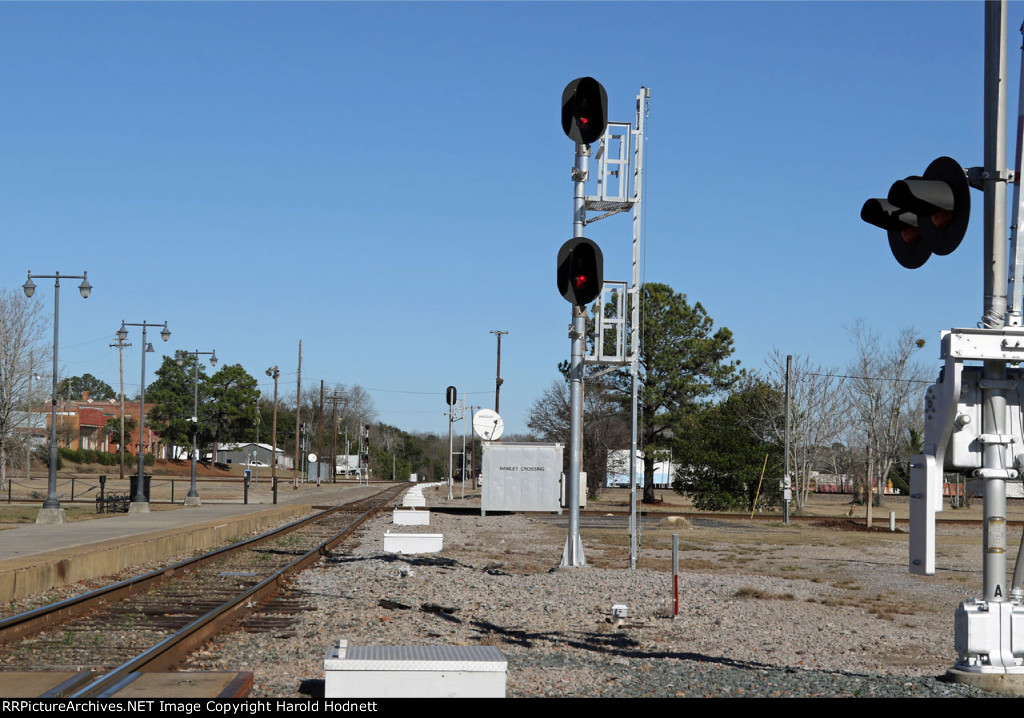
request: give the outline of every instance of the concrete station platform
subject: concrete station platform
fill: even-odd
[[[200,506],[155,510],[145,513],[131,513],[61,524],[17,524],[0,531],[0,601],[8,602],[59,586],[115,574],[130,567],[206,550],[251,533],[306,515],[315,509],[356,500],[379,490],[379,485],[333,484],[301,484],[296,491],[286,484],[280,488],[277,505],[268,502],[244,504],[240,502],[205,503]]]

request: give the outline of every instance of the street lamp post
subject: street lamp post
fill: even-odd
[[[62,275],[58,272],[53,275],[34,275],[38,278],[55,280],[54,308],[53,373],[52,377],[51,418],[47,496],[37,517],[36,523],[52,524],[66,522],[66,516],[57,496],[57,468],[58,458],[56,413],[57,403],[58,365],[59,288],[61,276],[70,279],[80,279],[79,292],[83,298],[89,298],[92,287],[87,279],[87,272],[83,271],[83,275]],[[28,271],[28,277],[22,288],[27,298],[32,298],[36,288],[31,271]]]
[[[277,413],[278,391],[278,381],[280,374],[278,366],[274,365],[266,370],[266,374],[274,379],[274,397],[272,427],[272,480],[273,504],[277,504],[277,493],[278,485],[277,470],[278,462],[276,450],[277,432]]]
[[[184,357],[190,355],[194,357],[194,410],[191,418],[192,430],[192,448],[190,482],[190,488],[183,505],[190,506],[200,506],[201,502],[197,488],[197,440],[198,418],[198,391],[199,355],[210,355],[210,365],[216,367],[218,360],[214,351],[208,352],[177,350],[176,355],[176,361],[180,367],[184,365]]]
[[[28,423],[28,439],[26,442],[26,482],[30,484],[31,478],[31,463],[32,441],[34,434],[34,423],[32,417],[33,394],[32,387],[33,379],[42,379],[42,376],[34,373],[34,355],[30,351],[30,363],[28,379],[27,411]]]
[[[147,343],[146,338],[147,328],[161,325],[143,321],[142,323],[126,323],[123,319],[121,327],[116,333],[118,340],[123,342],[127,337],[128,332],[126,326],[137,326],[142,328],[142,347],[139,430],[139,446],[137,468],[136,491],[132,499],[129,511],[133,513],[149,512],[149,502],[144,492],[145,422],[145,353],[154,351],[151,343]],[[160,333],[161,337],[165,342],[169,340],[170,332],[165,320]]]

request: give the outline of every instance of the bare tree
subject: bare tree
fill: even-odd
[[[584,418],[582,456],[583,470],[587,473],[588,495],[596,496],[604,482],[607,472],[609,451],[626,448],[627,454],[630,441],[630,430],[629,417],[624,413],[621,403],[599,379],[586,382],[584,394]],[[541,441],[560,442],[568,447],[570,427],[570,405],[569,386],[565,381],[556,380],[531,407],[527,424],[532,436]]]
[[[826,467],[836,468],[845,449],[842,443],[851,422],[849,396],[842,376],[834,369],[815,363],[807,357],[794,356],[791,365],[790,396],[791,413],[790,422],[790,459],[793,476],[794,496],[798,510],[805,508],[810,491],[814,472]],[[779,396],[784,396],[786,372],[786,358],[776,348],[767,360],[769,380],[780,389]],[[785,405],[776,408],[776,420],[770,424],[775,433],[774,439],[781,445],[785,442]]]
[[[24,403],[26,410],[25,416],[30,416],[31,398],[27,396],[33,364],[40,366],[45,353],[39,346],[44,328],[38,302],[31,302],[20,292],[0,289],[0,489],[7,489],[6,471],[9,453],[22,444],[14,435],[15,426],[25,418],[15,410],[19,403]]]
[[[344,392],[344,396],[338,403],[337,412],[339,430],[349,429],[349,436],[358,436],[360,426],[373,423],[378,416],[372,398],[366,390],[356,384],[349,387],[338,387]]]
[[[917,338],[915,330],[909,328],[902,330],[894,343],[889,346],[883,345],[878,335],[859,320],[848,329],[857,354],[849,367],[846,385],[856,423],[854,429],[858,444],[864,447],[864,488],[866,498],[870,498],[873,478],[878,477],[879,485],[873,501],[867,500],[869,521],[871,503],[881,507],[885,484],[895,463],[905,451],[909,427],[918,424],[925,382],[925,368],[913,358],[914,353],[924,346],[924,340]]]
[[[350,440],[355,441],[363,426],[374,423],[378,417],[372,398],[366,390],[357,385],[347,386],[336,384],[324,387],[325,398],[322,417],[320,410],[320,386],[305,388],[302,395],[302,415],[308,425],[309,433],[315,444],[323,439],[325,452],[329,452],[340,437],[339,452],[344,451],[344,437],[347,430]],[[332,423],[336,421],[337,434],[332,435]]]

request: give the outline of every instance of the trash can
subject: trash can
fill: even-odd
[[[146,502],[150,502],[150,484],[152,476],[150,475],[143,475],[143,493]],[[130,497],[134,502],[138,489],[138,475],[129,475],[130,483]]]

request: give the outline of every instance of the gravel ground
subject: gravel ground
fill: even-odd
[[[394,528],[389,514],[366,524],[358,548],[326,558],[296,581],[292,592],[304,596],[310,609],[298,615],[288,631],[232,634],[197,654],[189,668],[207,670],[252,670],[256,674],[254,697],[322,696],[324,652],[328,644],[345,637],[351,645],[494,645],[508,660],[507,694],[511,697],[586,696],[630,697],[825,696],[902,697],[991,696],[983,691],[938,679],[955,663],[952,623],[956,605],[981,585],[976,574],[921,578],[906,572],[906,535],[885,534],[869,545],[834,533],[789,526],[703,526],[666,521],[662,534],[675,533],[681,538],[680,613],[673,618],[673,587],[667,552],[657,529],[645,529],[645,546],[639,570],[629,571],[623,529],[582,531],[588,567],[556,571],[566,531],[547,517],[515,515],[459,516],[433,510],[429,527],[401,527],[396,531],[444,533],[444,549],[439,555],[399,556],[383,553],[383,533]],[[969,541],[958,549],[955,539],[941,560],[954,562],[958,550],[968,558],[978,551]],[[612,621],[611,605],[626,604],[626,622]]]

